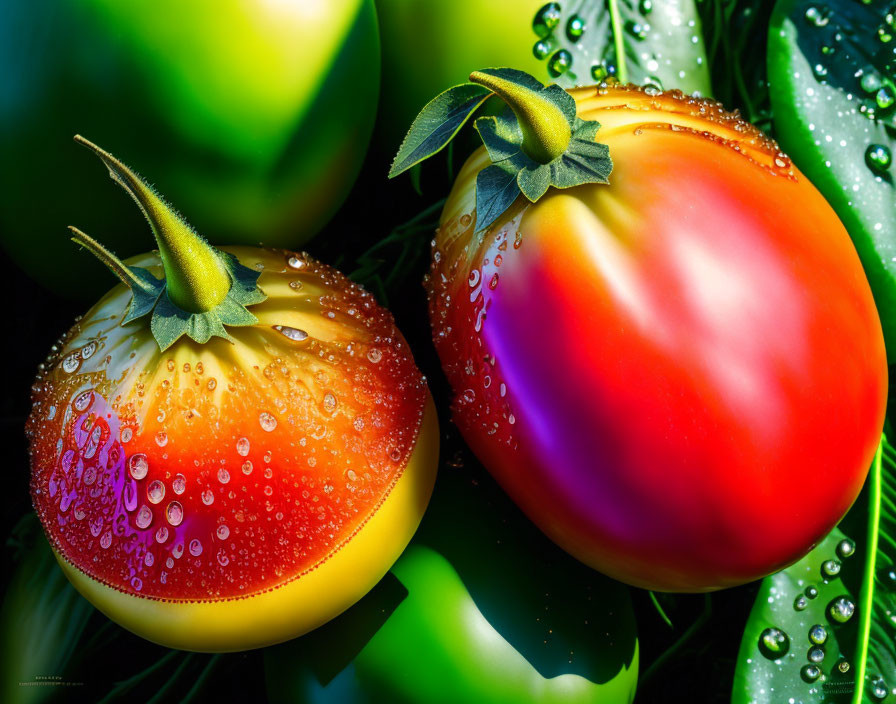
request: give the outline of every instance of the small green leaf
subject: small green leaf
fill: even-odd
[[[539,165],[522,151],[522,145],[523,137],[516,118],[509,109],[505,109],[499,116],[489,116],[478,118],[474,124],[488,152],[489,157],[493,164],[515,175],[522,168]]]
[[[139,279],[146,284],[146,288],[132,285],[131,289],[133,296],[126,315],[121,324],[125,324],[151,313],[165,287],[165,282],[157,278],[149,271],[141,267],[130,267],[130,271]]]
[[[474,112],[491,94],[487,88],[473,84],[462,84],[448,89],[429,102],[418,115],[407,134],[390,169],[389,178],[393,178],[418,163],[438,152],[447,145]]]
[[[495,165],[490,165],[478,173],[476,183],[476,232],[483,232],[510,207],[520,193],[520,189],[517,183],[516,174],[510,173]]]
[[[232,285],[228,296],[244,306],[253,305],[264,301],[268,296],[256,285],[261,272],[247,267],[240,263],[236,256],[230,253],[218,250],[232,279]]]

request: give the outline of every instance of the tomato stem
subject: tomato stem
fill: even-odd
[[[216,250],[193,230],[178,213],[137,174],[113,156],[79,135],[74,140],[92,150],[106,164],[112,178],[122,186],[138,204],[149,222],[158,245],[165,273],[168,297],[175,306],[190,313],[210,312],[226,298],[232,284],[227,268]],[[97,254],[96,248],[90,247],[91,251]]]
[[[474,71],[470,76],[470,80],[491,90],[508,104],[516,116],[523,135],[522,149],[529,157],[542,164],[549,163],[565,152],[571,140],[571,127],[568,119],[556,104],[540,93],[525,86],[489,73]]]

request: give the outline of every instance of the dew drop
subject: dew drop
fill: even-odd
[[[837,665],[838,671],[844,674],[850,671],[850,663],[845,660],[841,660]]]
[[[327,392],[324,396],[323,401],[323,405],[325,412],[332,413],[335,409],[337,405],[337,401],[335,396],[332,392]]]
[[[230,480],[230,474],[227,469],[222,467],[218,470],[217,475],[218,480],[222,484],[227,484]]]
[[[132,587],[137,591],[141,590],[143,585],[142,580],[138,577],[132,577],[131,583]]]
[[[552,55],[548,61],[548,70],[550,75],[554,77],[560,76],[571,67],[573,60],[571,53],[565,49],[561,49]]]
[[[189,546],[189,552],[194,556],[198,556],[202,554],[203,548],[201,542],[195,538],[190,541]]]
[[[547,37],[558,26],[561,16],[561,9],[559,3],[551,2],[541,7],[535,15],[532,25],[535,34],[541,37]]]
[[[151,567],[154,563],[154,557],[152,553],[148,551],[145,555],[144,559],[144,563],[147,567]]]
[[[566,37],[572,42],[576,42],[581,38],[585,31],[586,27],[585,20],[579,14],[573,14],[568,20],[566,26]]]
[[[837,555],[842,559],[850,557],[854,554],[856,546],[855,542],[847,538],[843,538],[838,544],[836,548]]]
[[[275,429],[277,425],[277,421],[275,417],[271,414],[267,412],[262,412],[259,416],[259,421],[261,428],[267,432],[271,432]]]
[[[177,526],[183,521],[183,506],[177,501],[173,501],[167,506],[166,515],[168,523],[173,526]]]
[[[165,486],[160,480],[154,480],[147,486],[147,497],[150,502],[157,505],[164,497],[165,493]]]
[[[800,675],[803,680],[808,683],[816,682],[821,675],[821,671],[819,667],[810,664],[802,667],[800,671]]]
[[[236,444],[236,449],[238,454],[243,457],[247,456],[250,450],[250,443],[247,437],[241,437]]]
[[[100,540],[100,544],[103,549],[107,549],[111,546],[112,540],[112,536],[111,531],[107,531],[107,532],[103,534],[102,538]]]
[[[144,454],[135,454],[131,456],[128,463],[130,475],[137,480],[143,479],[148,474],[148,462]]]
[[[821,567],[822,576],[829,579],[835,577],[840,573],[841,567],[841,563],[835,560],[826,560]]]
[[[760,635],[758,644],[761,653],[766,657],[773,660],[783,656],[788,652],[790,645],[790,640],[786,633],[780,629],[771,627],[763,630]]]
[[[287,264],[290,268],[298,270],[304,268],[305,262],[297,256],[293,255],[287,259]]]
[[[801,594],[796,597],[794,601],[794,609],[797,611],[801,611],[807,608],[809,601],[805,595]]]
[[[548,38],[539,39],[533,46],[532,52],[535,57],[540,60],[546,59],[556,48],[556,43],[552,37],[546,37]]]
[[[809,629],[808,637],[810,642],[817,645],[822,645],[826,642],[828,635],[827,631],[823,625],[819,624],[815,624]]]
[[[159,431],[156,435],[155,441],[158,446],[162,447],[166,446],[168,442],[168,438],[167,433],[163,431]]]
[[[308,333],[303,330],[287,326],[279,325],[274,325],[273,328],[292,341],[300,342],[306,340],[308,337]]]
[[[493,290],[497,288],[499,278],[497,273],[495,273],[491,279],[489,283],[489,288]]]
[[[887,146],[879,144],[870,144],[865,151],[865,159],[867,164],[873,171],[880,172],[886,171],[890,168],[892,161],[892,154],[890,150]]]
[[[186,485],[186,477],[182,474],[178,473],[172,481],[172,489],[176,495],[181,495],[185,491]]]
[[[253,467],[253,463],[249,460],[248,460],[242,464],[242,472],[247,476],[251,474]]]
[[[888,696],[888,688],[886,682],[879,676],[872,678],[870,685],[870,693],[872,697],[879,701],[883,701]]]
[[[818,595],[818,588],[813,585],[809,585],[805,590],[806,596],[810,599],[815,599]]]
[[[829,606],[828,612],[831,618],[838,623],[846,623],[851,619],[855,611],[855,604],[848,597],[842,596],[834,600]]]
[[[805,18],[810,25],[817,27],[823,27],[828,24],[830,17],[830,12],[825,8],[820,9],[815,6],[810,6],[805,13]]]
[[[169,533],[166,526],[160,526],[155,534],[155,538],[158,543],[164,543],[168,538]]]
[[[825,652],[823,648],[817,645],[810,648],[807,654],[807,658],[811,663],[818,664],[823,662],[825,656]]]
[[[78,411],[83,411],[87,409],[90,405],[92,398],[92,394],[90,391],[86,391],[75,398],[73,404],[74,408]]]
[[[80,356],[76,353],[72,353],[64,359],[61,366],[64,371],[68,373],[74,373],[80,367],[81,361]]]
[[[228,526],[222,524],[217,527],[216,533],[217,537],[221,540],[225,540],[229,537],[230,533]]]
[[[207,490],[203,491],[201,496],[202,500],[205,505],[211,505],[214,501],[214,493],[209,489],[205,489]]]
[[[143,529],[147,528],[152,521],[153,515],[151,509],[144,504],[140,508],[136,516],[135,522],[138,528]]]
[[[367,353],[367,357],[370,362],[375,364],[379,363],[382,359],[382,353],[379,349],[375,348],[371,348]]]
[[[218,563],[222,566],[227,566],[230,560],[223,549],[220,549],[217,554],[217,559]]]

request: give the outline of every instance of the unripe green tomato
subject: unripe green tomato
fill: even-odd
[[[151,248],[151,236],[127,197],[108,198],[108,185],[87,176],[90,166],[70,139],[77,132],[131,157],[150,181],[164,183],[167,193],[189,214],[195,227],[215,244],[259,244],[295,248],[314,236],[347,196],[365,154],[375,115],[380,71],[378,31],[373,0],[192,0],[9,0],[0,7],[0,202],[0,237],[7,252],[35,278],[66,294],[91,298],[107,283],[90,254],[61,254],[69,236],[65,226],[74,222],[100,237],[117,255],[128,256]]]
[[[535,57],[533,48],[539,39],[532,26],[536,13],[546,4],[545,0],[428,0],[425,4],[417,0],[376,0],[382,42],[383,72],[395,79],[384,82],[381,100],[381,123],[378,130],[387,150],[394,153],[411,122],[423,106],[441,92],[452,86],[467,81],[471,72],[486,67],[513,67],[527,72],[545,82],[551,81],[546,62]]]

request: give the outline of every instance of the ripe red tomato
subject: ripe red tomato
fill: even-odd
[[[469,444],[523,510],[556,542],[583,561],[620,580],[649,589],[692,591],[719,589],[753,580],[795,561],[834,526],[856,498],[876,449],[884,415],[888,375],[880,323],[860,262],[843,226],[815,188],[761,132],[711,102],[620,87],[574,89],[579,117],[602,123],[596,139],[608,145],[614,166],[609,184],[550,191],[534,205],[521,198],[482,237],[474,235],[474,186],[477,173],[491,162],[481,148],[462,169],[442,214],[428,283],[435,344],[455,394],[455,419]]]

